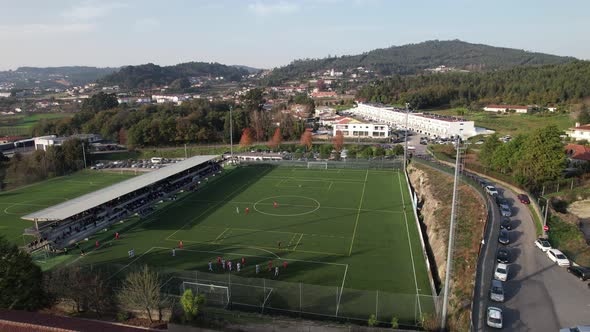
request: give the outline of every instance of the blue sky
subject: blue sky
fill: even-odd
[[[590,1],[500,0],[493,1],[457,0],[221,0],[210,1],[188,0],[91,0],[77,1],[55,0],[0,0],[0,70],[13,69],[19,66],[50,66],[71,65],[116,66],[151,62],[166,65],[189,61],[214,61],[227,64],[241,64],[266,68],[284,65],[295,59],[359,53],[372,49],[436,39],[460,39],[466,41],[590,59]]]

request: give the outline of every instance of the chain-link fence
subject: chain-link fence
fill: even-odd
[[[396,157],[392,159],[383,158],[367,159],[354,159],[338,161],[324,161],[327,165],[327,169],[403,169],[403,159]],[[291,167],[308,168],[309,163],[314,161],[286,160],[250,160],[246,161],[240,161],[240,164],[245,165],[269,165]]]

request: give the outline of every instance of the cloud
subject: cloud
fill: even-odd
[[[114,2],[105,2],[85,1],[85,2],[70,8],[63,12],[62,15],[63,17],[71,20],[80,21],[86,21],[95,19],[100,18],[106,16],[117,9],[128,7],[128,5],[122,3]]]
[[[251,3],[248,5],[248,9],[256,14],[256,15],[263,16],[278,14],[286,14],[295,12],[299,10],[299,6],[298,4],[285,1],[273,2],[268,2],[256,1],[255,3]]]

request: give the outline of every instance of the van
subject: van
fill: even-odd
[[[158,164],[162,163],[163,159],[164,158],[158,157],[152,157],[150,161],[154,164]]]

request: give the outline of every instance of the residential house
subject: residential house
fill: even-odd
[[[586,140],[590,142],[590,124],[581,125],[580,123],[576,123],[574,127],[569,129],[569,132],[567,133],[569,137],[575,140]]]
[[[570,166],[579,166],[590,162],[590,148],[583,145],[575,144],[569,144],[565,146],[565,150]]]
[[[517,113],[523,113],[525,114],[529,112],[530,108],[529,106],[509,105],[502,105],[492,104],[484,107],[483,110],[489,112],[500,112],[504,113],[513,110]]]

